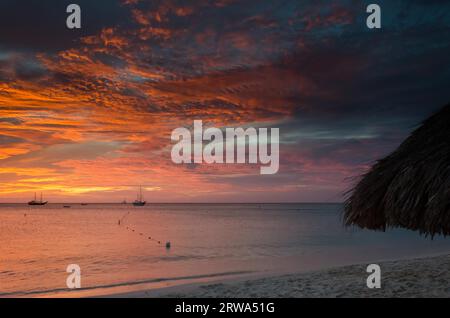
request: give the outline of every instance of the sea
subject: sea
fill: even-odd
[[[150,204],[144,207],[136,207],[124,204],[51,204],[40,207],[32,207],[22,204],[0,204],[0,297],[80,297],[112,295],[184,285],[289,273],[305,272],[352,264],[376,263],[382,261],[424,257],[450,253],[450,239],[441,237],[428,238],[411,231],[396,229],[380,232],[343,227],[342,218],[343,204],[293,203],[289,204]],[[68,289],[67,279],[74,273],[66,271],[73,265],[79,268],[80,289]]]

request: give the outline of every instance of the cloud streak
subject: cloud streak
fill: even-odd
[[[127,0],[96,4],[80,1],[85,16],[83,31],[72,33],[64,29],[64,0],[57,3],[32,1],[25,13],[17,1],[3,1],[1,5],[0,50],[0,201],[24,201],[24,196],[43,189],[54,200],[120,201],[125,197],[132,197],[138,184],[147,185],[148,201],[260,201],[336,201],[349,186],[348,178],[365,170],[371,162],[395,148],[411,129],[450,98],[447,86],[450,74],[444,66],[450,63],[449,5],[435,2],[417,1],[380,1],[385,17],[382,32],[372,32],[366,29],[364,4],[359,1],[231,1],[159,1]],[[190,126],[195,118],[218,127],[252,126],[281,128],[281,167],[279,175],[260,177],[257,169],[243,165],[227,166],[175,166],[170,159],[170,135],[173,128]],[[30,35],[37,22],[40,26],[37,38]],[[21,26],[12,21],[21,14]],[[32,11],[34,18],[25,19]]]

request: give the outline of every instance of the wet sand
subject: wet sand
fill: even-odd
[[[221,281],[198,285],[177,286],[163,289],[115,295],[117,297],[161,297],[178,298],[199,297],[214,298],[218,297],[229,298],[248,298],[252,297],[261,298],[275,298],[286,297],[290,298],[317,297],[322,298],[361,297],[365,298],[370,297],[380,298],[387,297],[450,297],[450,255],[397,261],[380,262],[381,270],[381,289],[369,289],[366,282],[369,275],[366,271],[368,264],[347,266],[312,272],[296,274],[272,276],[236,281]]]

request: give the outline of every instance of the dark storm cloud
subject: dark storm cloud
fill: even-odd
[[[15,72],[16,78],[20,79],[21,80],[35,80],[45,76],[46,72],[46,69],[41,65],[38,62],[30,60],[26,60],[16,64],[15,67]]]
[[[301,51],[293,53],[286,63],[314,83],[321,93],[308,96],[300,92],[296,98],[298,102],[293,121],[286,123],[283,131],[309,144],[310,154],[314,159],[325,155],[341,161],[335,151],[354,154],[364,162],[389,151],[425,118],[450,100],[448,85],[450,81],[450,64],[449,10],[422,2],[415,6],[405,2],[401,5],[384,2],[381,5],[385,13],[386,21],[381,31],[367,31],[363,22],[345,26],[338,36],[331,31],[322,35],[321,41],[313,41],[315,31],[308,35],[307,52]],[[426,5],[429,10],[424,12],[422,5]],[[370,149],[379,149],[370,153]],[[316,139],[316,144],[310,141]],[[365,156],[358,155],[365,152]],[[371,146],[365,147],[369,142]]]
[[[23,139],[11,136],[5,135],[1,135],[0,133],[0,145],[5,145],[19,143],[24,141]]]
[[[393,150],[424,118],[449,101],[450,63],[450,4],[442,1],[377,1],[382,9],[382,30],[369,30],[366,26],[366,6],[373,1],[264,0],[120,1],[78,1],[83,11],[83,30],[71,31],[65,28],[65,8],[69,1],[6,1],[0,4],[0,111],[8,112],[0,120],[4,127],[24,136],[31,145],[38,143],[33,137],[40,132],[38,142],[55,136],[46,143],[79,142],[101,138],[121,141],[130,146],[120,155],[140,156],[142,150],[155,152],[160,160],[154,166],[165,167],[167,157],[161,156],[167,148],[167,122],[189,127],[194,119],[201,119],[221,126],[269,126],[281,128],[281,173],[268,177],[256,176],[243,167],[234,177],[230,168],[205,170],[203,165],[188,166],[188,171],[202,176],[218,185],[242,186],[271,194],[276,190],[306,193],[305,197],[329,187],[334,194],[342,188],[342,179],[359,173],[369,164]],[[100,171],[108,162],[92,162],[92,171]],[[145,160],[136,162],[138,174]],[[24,118],[24,122],[12,121],[13,116]],[[118,166],[113,161],[109,167],[113,170]],[[132,157],[123,157],[124,161],[133,162]],[[18,131],[26,125],[30,131]],[[77,115],[72,119],[66,112]],[[85,161],[78,167],[85,169]]]
[[[0,118],[0,123],[8,123],[14,125],[19,125],[23,123],[23,121],[21,119],[17,118]]]
[[[136,28],[138,12],[144,17],[141,27],[151,22],[152,30],[160,28],[170,33],[167,39],[159,35],[138,41],[135,33],[128,33],[131,53],[139,66],[161,68],[173,78],[186,79],[198,77],[213,72],[221,72],[237,78],[244,76],[246,72],[268,65],[278,70],[288,70],[309,80],[318,91],[311,92],[286,88],[277,92],[289,104],[297,104],[293,115],[323,124],[325,121],[352,117],[355,124],[366,124],[366,120],[379,120],[383,117],[396,117],[406,123],[405,116],[409,116],[410,124],[433,111],[449,98],[445,85],[449,78],[449,69],[441,66],[448,64],[449,46],[447,5],[424,1],[379,1],[383,11],[383,30],[370,32],[365,25],[365,7],[369,1],[244,1],[168,1],[128,1],[134,5],[125,5],[120,1],[78,1],[83,11],[83,33],[65,29],[65,8],[71,1],[19,1],[5,0],[0,3],[0,45],[4,52],[20,47],[36,51],[80,46],[80,36],[100,33],[101,29],[113,26],[120,31]],[[39,79],[45,71],[42,65],[21,59],[15,66],[16,77],[23,79]],[[91,57],[96,61],[116,69],[124,69],[130,62],[109,52],[97,52]],[[74,74],[58,71],[47,75],[57,82],[78,85]],[[223,91],[238,95],[247,93],[250,85],[260,85],[264,91],[263,83],[256,83],[252,77],[253,83],[230,87],[222,87]],[[124,95],[146,97],[139,90],[127,87],[121,90]],[[89,83],[79,87],[84,91],[104,87],[105,83]],[[178,106],[188,109],[201,105],[204,101],[190,101]],[[150,45],[151,53],[136,53],[138,45]],[[261,107],[259,111],[277,115],[275,110]],[[261,72],[265,77],[274,76],[272,72]],[[237,105],[224,100],[223,105]],[[137,83],[139,78],[126,78]],[[214,105],[221,105],[217,102],[210,101]],[[3,79],[8,77],[0,72]],[[159,86],[160,91],[167,86]],[[240,68],[243,72],[236,72]]]
[[[130,21],[127,9],[121,5],[121,1],[117,0],[79,0],[75,1],[61,0],[29,0],[25,1],[9,0],[2,0],[0,3],[0,50],[53,51],[65,49],[75,45],[81,36],[85,36],[95,34],[105,27],[121,24],[126,24]],[[82,30],[69,30],[66,26],[66,19],[68,15],[66,11],[67,6],[72,3],[76,3],[80,5],[82,9]]]

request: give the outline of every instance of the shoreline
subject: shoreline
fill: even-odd
[[[310,297],[324,298],[371,297],[375,298],[394,297],[439,297],[450,298],[450,254],[400,260],[378,261],[381,268],[381,289],[369,289],[366,284],[367,277],[371,274],[366,271],[370,263],[358,264],[336,267],[326,269],[289,274],[261,273],[252,277],[238,277],[202,283],[185,284],[148,290],[114,294],[101,296],[115,298],[306,298]]]

